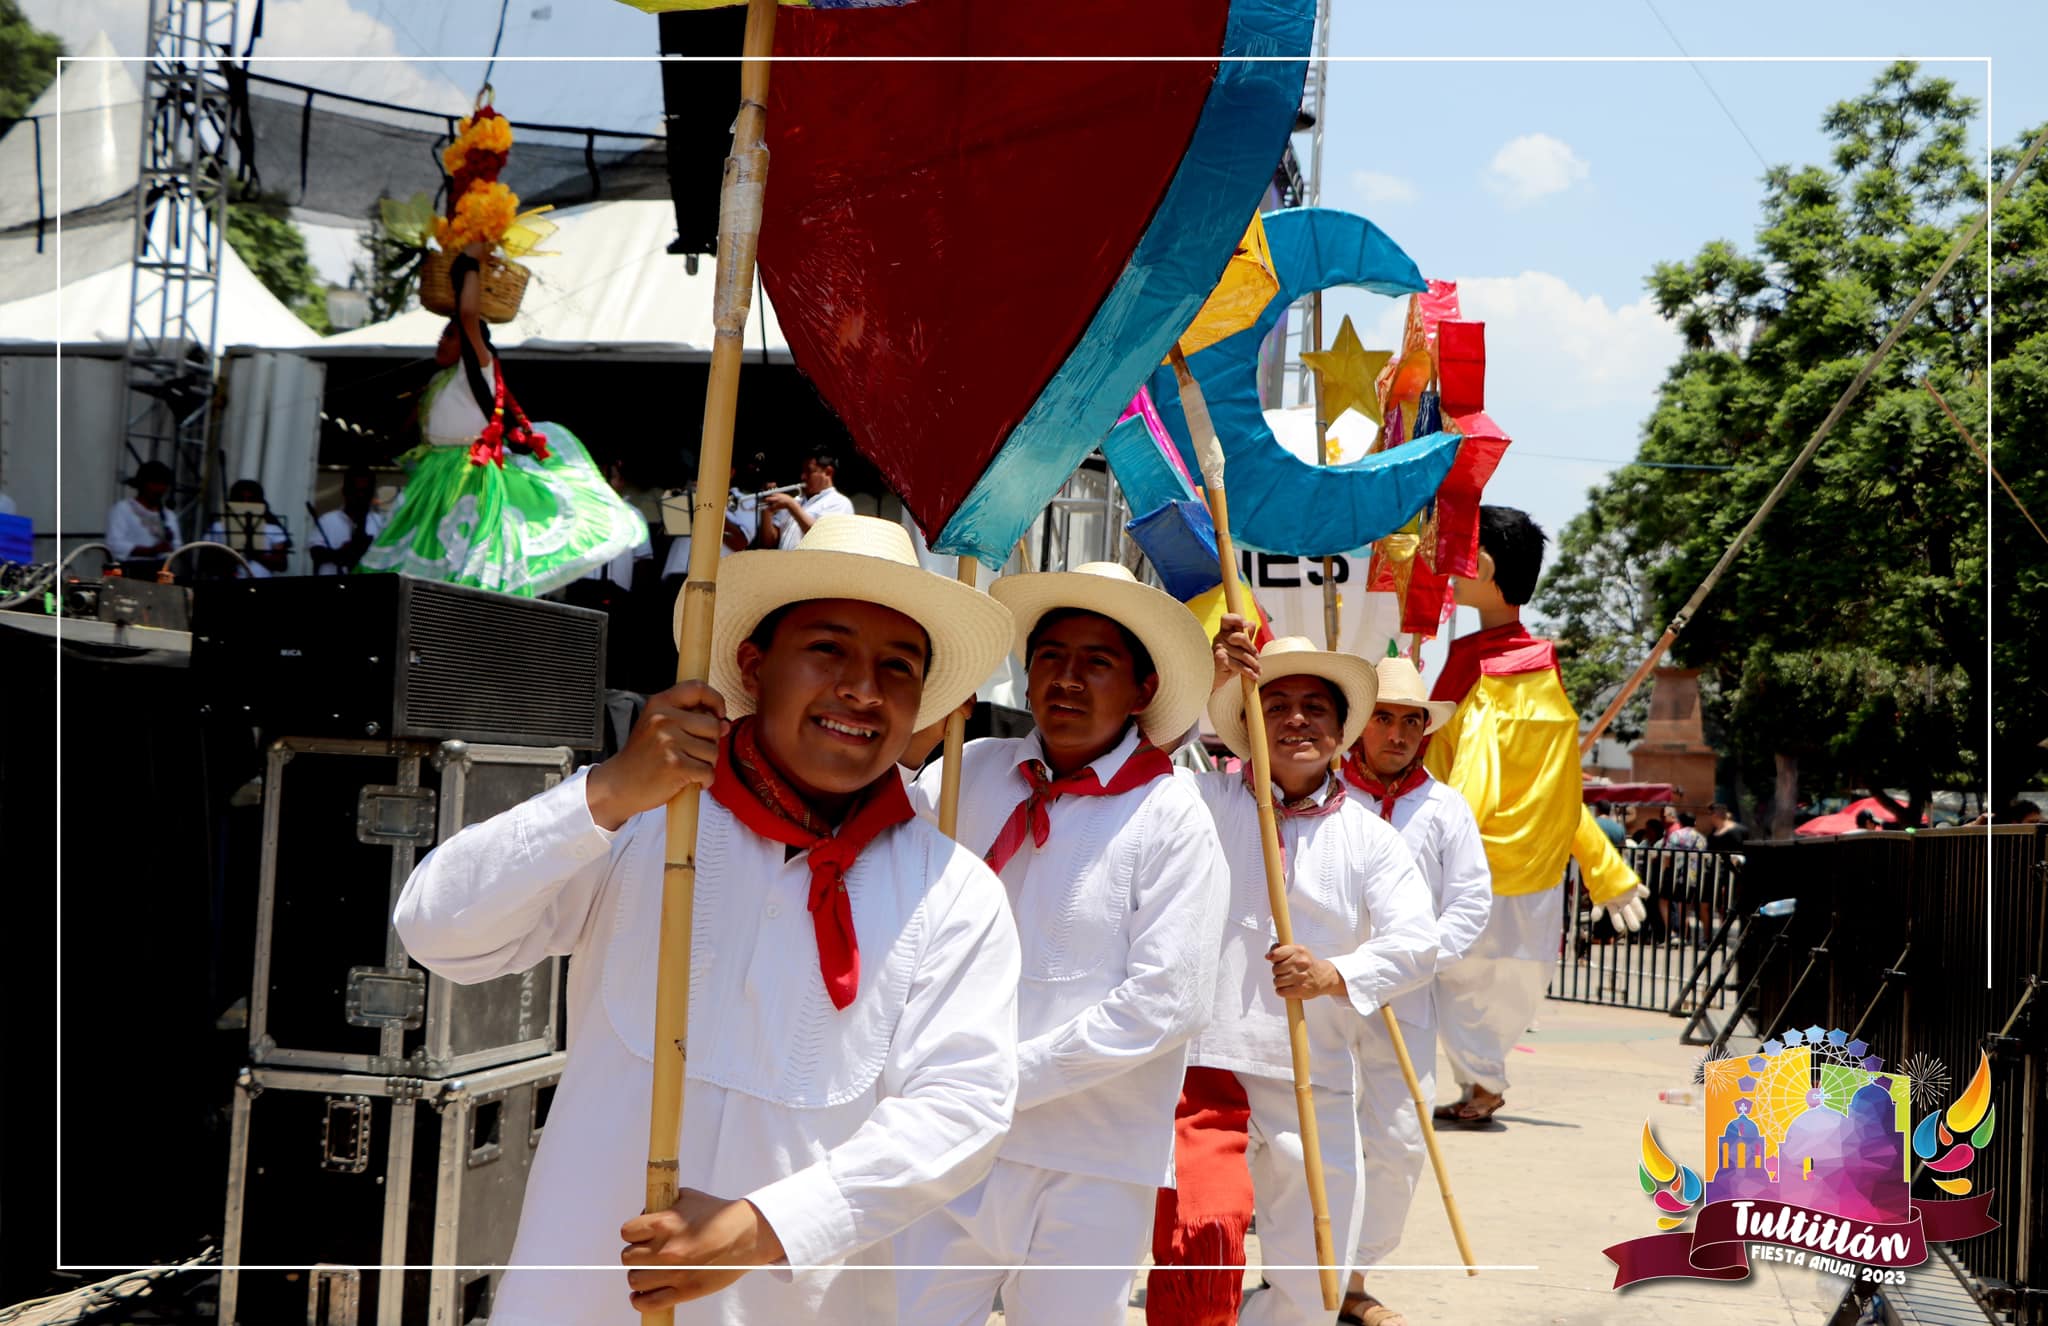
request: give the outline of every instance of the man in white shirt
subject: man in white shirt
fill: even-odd
[[[135,490],[134,495],[113,504],[108,513],[105,540],[116,561],[165,557],[182,543],[176,515],[164,505],[175,481],[170,467],[154,460],[142,463],[126,483]]]
[[[761,498],[761,505],[768,517],[761,522],[759,545],[793,549],[816,520],[831,514],[851,514],[854,509],[850,500],[835,488],[837,458],[821,451],[806,458],[800,474],[803,495],[801,500],[787,493],[770,492]]]
[[[235,578],[268,578],[287,571],[291,540],[283,525],[268,510],[267,499],[259,482],[253,479],[241,479],[230,485],[226,500],[232,505],[253,505],[263,507],[260,515],[229,511],[209,526],[203,537],[208,540],[225,544],[241,552],[246,567],[238,565],[233,568]],[[224,563],[232,563],[224,553],[212,552],[212,556]]]
[[[337,575],[350,573],[384,527],[385,514],[374,506],[376,482],[371,470],[362,466],[352,466],[344,475],[341,506],[318,515],[309,552],[317,575]]]
[[[752,544],[758,525],[758,497],[734,487],[729,493],[729,505],[724,524],[724,537],[719,554],[721,559],[737,551],[745,550]],[[672,538],[663,566],[662,579],[666,583],[686,576],[692,547],[692,534],[684,532]],[[673,502],[681,499],[672,497],[666,500]]]
[[[996,581],[990,593],[1012,611],[1036,732],[1023,738],[978,740],[963,749],[957,839],[996,870],[1008,891],[1023,951],[1023,980],[1018,994],[1019,1080],[1016,1118],[990,1176],[899,1238],[903,1321],[928,1326],[983,1326],[1000,1291],[1006,1320],[1018,1326],[1121,1326],[1133,1273],[1143,1259],[1159,1186],[1170,1182],[1174,1109],[1184,1071],[1186,1041],[1209,1016],[1225,886],[1216,836],[1203,807],[1163,753],[1193,725],[1206,698],[1213,666],[1201,626],[1180,602],[1113,563],[1094,563],[1071,572],[1013,575]],[[928,811],[939,803],[944,759],[924,767],[913,794]]]
[[[620,755],[443,844],[421,863],[401,895],[395,921],[413,957],[454,980],[477,981],[524,969],[547,954],[571,954],[569,1059],[528,1184],[519,1235],[492,1317],[494,1326],[639,1326],[637,1313],[675,1307],[682,1323],[886,1322],[898,1319],[893,1275],[889,1238],[984,1175],[1010,1122],[1016,1087],[1017,941],[998,880],[976,858],[915,817],[894,764],[913,732],[959,704],[1009,647],[1009,613],[985,595],[918,568],[906,537],[893,523],[845,515],[821,521],[792,555],[736,554],[721,574],[710,684],[682,684],[652,700]],[[689,783],[707,786],[697,841],[686,1091],[678,1152],[681,1195],[671,1210],[642,1215],[666,803]],[[559,1270],[624,1262],[631,1274]]]
[[[1246,1298],[1237,1321],[1267,1325],[1332,1321],[1335,1311],[1323,1309],[1315,1234],[1292,1068],[1286,1000],[1302,1000],[1310,1053],[1309,1076],[1338,1278],[1356,1245],[1362,1201],[1354,1084],[1361,1025],[1394,997],[1428,982],[1440,938],[1427,886],[1398,834],[1348,793],[1331,760],[1357,738],[1372,710],[1377,682],[1372,666],[1355,656],[1319,651],[1302,637],[1279,638],[1254,655],[1241,618],[1226,614],[1219,634],[1210,717],[1220,738],[1248,766],[1240,773],[1185,774],[1212,812],[1231,877],[1212,1020],[1189,1049],[1189,1068],[1176,1121],[1177,1189],[1161,1201],[1152,1244],[1156,1265],[1147,1280],[1147,1320],[1155,1326],[1180,1326],[1229,1319],[1242,1277],[1243,1266],[1244,1237],[1254,1209],[1268,1288]],[[1241,674],[1258,677],[1294,943],[1278,944],[1269,899],[1258,810],[1252,786]]]
[[[1378,695],[1362,734],[1345,759],[1342,771],[1353,794],[1400,833],[1431,891],[1439,932],[1436,969],[1439,974],[1461,959],[1486,926],[1492,900],[1490,875],[1476,821],[1463,797],[1427,774],[1421,759],[1425,738],[1451,716],[1455,703],[1431,700],[1413,663],[1396,656],[1377,663]],[[1367,1202],[1343,1311],[1369,1326],[1406,1326],[1406,1319],[1364,1290],[1363,1271],[1384,1261],[1395,1251],[1427,1156],[1420,1113],[1409,1092],[1383,1018],[1374,1017],[1362,1027],[1359,1049],[1359,1126],[1363,1143]],[[1392,1001],[1396,1020],[1426,1102],[1434,1106],[1435,1022],[1433,983]]]

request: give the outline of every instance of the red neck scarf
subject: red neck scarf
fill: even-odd
[[[1429,781],[1429,776],[1419,755],[1403,773],[1389,784],[1369,769],[1355,748],[1346,757],[1342,766],[1344,778],[1363,793],[1378,799],[1380,818],[1391,824],[1393,809],[1398,799]]]
[[[1318,818],[1334,813],[1347,798],[1342,780],[1326,779],[1324,786],[1330,787],[1328,794],[1319,804],[1315,799],[1315,792],[1294,801],[1286,800],[1276,781],[1270,784],[1276,816],[1283,820],[1295,818]],[[1240,771],[1244,786],[1248,794],[1256,795],[1251,764],[1247,760]]]
[[[999,873],[1021,848],[1027,836],[1041,849],[1050,837],[1049,805],[1060,796],[1108,796],[1139,788],[1159,777],[1172,775],[1172,763],[1168,756],[1142,737],[1135,749],[1105,787],[1091,767],[1055,779],[1042,759],[1023,760],[1017,768],[1030,786],[1030,792],[1005,821],[985,859],[990,868]]]
[[[810,851],[810,902],[823,981],[835,1008],[844,1009],[853,1001],[859,985],[859,957],[850,901],[843,879],[863,849],[881,833],[915,817],[901,779],[892,767],[864,791],[836,831],[774,770],[761,751],[753,717],[735,722],[728,742],[722,745],[710,794],[752,832],[776,842]]]
[[[1510,675],[1557,667],[1554,645],[1533,635],[1519,620],[1463,636],[1453,641],[1442,672],[1431,691],[1431,699],[1461,702],[1484,673]]]

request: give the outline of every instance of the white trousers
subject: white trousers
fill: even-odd
[[[984,1326],[1000,1290],[1006,1321],[1016,1326],[1123,1326],[1133,1277],[1149,1250],[1156,1188],[1039,1168],[998,1159],[986,1179],[946,1206],[921,1218],[896,1237],[896,1262],[907,1269],[896,1272],[900,1321],[921,1326]]]
[[[1238,1073],[1250,1106],[1248,1159],[1255,1190],[1256,1229],[1264,1277],[1271,1288],[1248,1296],[1240,1314],[1240,1326],[1301,1326],[1308,1323],[1335,1323],[1336,1311],[1323,1308],[1299,1119],[1292,1082]],[[1349,1272],[1349,1256],[1357,1241],[1361,1203],[1366,1195],[1360,1184],[1356,1102],[1350,1094],[1318,1088],[1313,1092],[1335,1257],[1347,1263],[1338,1268],[1340,1285]]]
[[[1359,1066],[1358,1121],[1363,1152],[1365,1201],[1353,1268],[1365,1270],[1388,1259],[1398,1245],[1427,1156],[1420,1117],[1404,1078],[1382,1017],[1370,1017],[1358,1043]],[[1435,1032],[1402,1020],[1398,1023],[1427,1108],[1434,1108]]]
[[[1498,1095],[1508,1089],[1507,1056],[1529,1024],[1543,998],[1555,962],[1514,957],[1467,957],[1438,973],[1436,987],[1439,1034],[1460,1089],[1475,1084]]]

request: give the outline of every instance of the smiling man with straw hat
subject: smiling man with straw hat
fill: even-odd
[[[1340,1257],[1355,1248],[1362,1200],[1354,1087],[1355,1050],[1363,1022],[1395,996],[1427,983],[1439,938],[1427,886],[1397,833],[1353,797],[1330,767],[1334,756],[1355,741],[1373,711],[1378,682],[1372,666],[1355,656],[1317,650],[1306,639],[1286,636],[1252,653],[1242,617],[1225,615],[1216,647],[1209,715],[1223,743],[1242,759],[1250,757],[1240,674],[1259,680],[1295,944],[1276,944],[1251,772],[1187,775],[1214,817],[1231,879],[1213,1017],[1194,1044],[1176,1128],[1177,1191],[1162,1192],[1154,1233],[1155,1269],[1148,1279],[1147,1320],[1159,1326],[1211,1321],[1235,1304],[1239,1272],[1172,1268],[1243,1265],[1243,1236],[1255,1207],[1268,1289],[1246,1300],[1238,1321],[1259,1324],[1330,1322],[1333,1312],[1324,1309],[1295,1095],[1285,1000],[1303,1000],[1310,1046],[1310,1074],[1328,1206]]]
[[[1451,717],[1455,704],[1429,699],[1414,664],[1396,656],[1377,663],[1378,694],[1366,724],[1343,762],[1343,775],[1353,794],[1399,832],[1429,887],[1438,928],[1437,979],[1462,957],[1484,928],[1491,904],[1490,875],[1477,825],[1463,798],[1428,774],[1421,761],[1426,738]],[[1382,1020],[1372,1018],[1360,1031],[1359,1121],[1368,1194],[1354,1265],[1366,1269],[1385,1261],[1396,1248],[1427,1154],[1418,1105],[1406,1086],[1393,1043]],[[1436,1025],[1433,988],[1427,987],[1400,996],[1391,1003],[1424,1100],[1433,1102]],[[1366,1326],[1407,1326],[1407,1319],[1365,1292],[1362,1270],[1354,1271],[1340,1319]]]
[[[721,573],[711,684],[685,683],[653,699],[620,754],[496,818],[464,830],[421,861],[398,903],[396,922],[412,956],[449,978],[470,983],[525,969],[547,954],[571,954],[569,1060],[532,1173],[512,1262],[491,1317],[496,1326],[630,1326],[635,1312],[679,1304],[678,1322],[886,1321],[897,1318],[893,1276],[836,1267],[892,1263],[891,1236],[981,1178],[1010,1122],[1016,1087],[1017,940],[999,882],[979,860],[916,818],[894,765],[915,730],[959,705],[998,663],[1011,638],[1009,612],[983,594],[918,568],[905,531],[891,522],[838,514],[819,519],[796,550],[737,553]],[[667,802],[690,782],[709,787],[698,834],[685,1111],[678,1155],[681,1197],[671,1210],[640,1216]],[[632,1274],[538,1268],[617,1265]]]
[[[1174,1107],[1184,1071],[1186,1041],[1208,1016],[1225,888],[1216,836],[1203,806],[1163,754],[1194,725],[1208,694],[1212,665],[1203,629],[1183,604],[1114,563],[1092,563],[1070,572],[1005,576],[990,592],[1011,610],[1037,731],[1023,738],[978,740],[962,750],[958,839],[999,872],[1011,899],[1023,948],[1023,980],[1018,996],[1019,1082],[1015,1124],[988,1178],[900,1238],[902,1321],[928,1326],[981,1326],[999,1290],[1007,1320],[1019,1326],[1122,1323],[1133,1271],[1142,1262],[1157,1189],[1171,1175]],[[944,773],[942,760],[920,774],[916,794],[936,805]]]

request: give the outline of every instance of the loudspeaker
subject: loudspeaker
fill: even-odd
[[[603,692],[607,618],[603,612],[399,575],[379,574],[218,582],[196,588],[193,665],[211,713],[255,724],[274,736],[401,740],[445,740],[597,750],[603,743]]]

